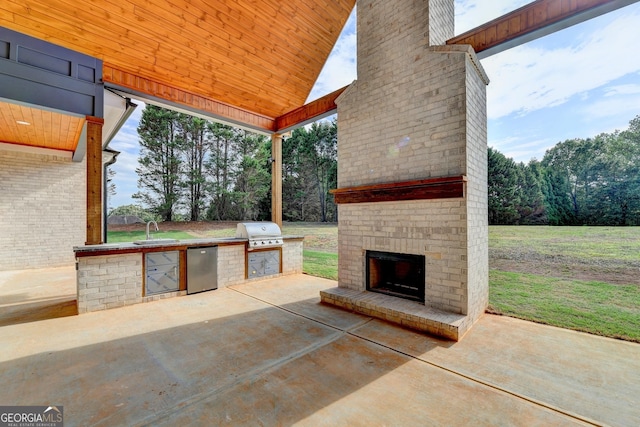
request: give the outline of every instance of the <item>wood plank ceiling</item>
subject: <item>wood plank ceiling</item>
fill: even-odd
[[[195,99],[202,109],[225,114],[238,121],[257,122],[254,126],[272,130],[276,118],[303,105],[355,4],[355,0],[126,0],[3,0],[0,4],[0,25],[13,30],[99,58],[104,61],[104,81],[175,102],[193,103]]]
[[[34,147],[40,147],[71,152],[75,150],[85,122],[85,118],[11,103],[0,102],[0,142],[6,142]]]

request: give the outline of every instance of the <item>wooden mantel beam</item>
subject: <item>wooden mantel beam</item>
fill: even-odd
[[[640,0],[536,0],[531,3],[451,39],[445,43],[450,44],[471,44],[481,59],[579,23],[634,3]]]

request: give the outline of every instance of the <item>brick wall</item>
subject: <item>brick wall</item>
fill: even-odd
[[[474,321],[485,311],[488,304],[488,244],[487,149],[486,88],[488,79],[481,69],[476,72],[467,72],[467,142],[466,157],[468,182],[467,187],[467,225],[468,277],[467,281],[468,293],[468,314],[469,321]],[[473,56],[467,56],[467,69],[472,71],[476,64],[472,62]]]
[[[282,252],[283,260],[282,274],[301,274],[303,269],[303,238],[298,239],[285,239]]]
[[[86,223],[85,217],[86,183],[85,173],[86,167],[84,162],[74,163],[69,157],[9,151],[0,148],[0,271],[5,270],[26,269],[69,265],[74,262],[73,246],[84,244]]]
[[[244,282],[246,270],[245,265],[245,245],[231,245],[227,246],[218,246],[218,263],[217,267],[218,277],[218,288],[222,288],[227,286]]]
[[[405,74],[377,84],[371,84],[357,80],[338,100],[338,129],[340,141],[338,148],[339,165],[338,184],[340,188],[364,184],[460,175],[464,174],[466,169],[466,155],[465,151],[466,129],[459,120],[465,120],[467,106],[466,97],[466,54],[453,50],[449,52],[425,51],[415,68],[405,69]],[[415,75],[420,75],[421,79],[417,80]]]
[[[142,302],[142,253],[130,254],[105,256],[85,257],[78,258],[77,279],[77,300],[79,313],[108,309]]]
[[[357,26],[358,38],[357,45],[358,55],[357,68],[358,80],[366,82],[381,79],[387,82],[404,73],[407,67],[412,68],[413,62],[423,54],[426,47],[443,44],[454,35],[454,0],[411,0],[395,1],[359,0]]]

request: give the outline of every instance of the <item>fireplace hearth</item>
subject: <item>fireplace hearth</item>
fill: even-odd
[[[425,303],[425,257],[417,255],[394,253],[375,251],[366,251],[366,290]]]

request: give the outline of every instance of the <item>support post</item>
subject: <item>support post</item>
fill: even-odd
[[[282,228],[282,144],[283,138],[281,134],[272,134],[272,200],[271,205],[272,217],[272,221]]]
[[[86,245],[93,245],[103,243],[102,225],[102,174],[103,170],[102,159],[102,128],[104,123],[104,119],[92,116],[86,116],[87,126],[86,179]]]

